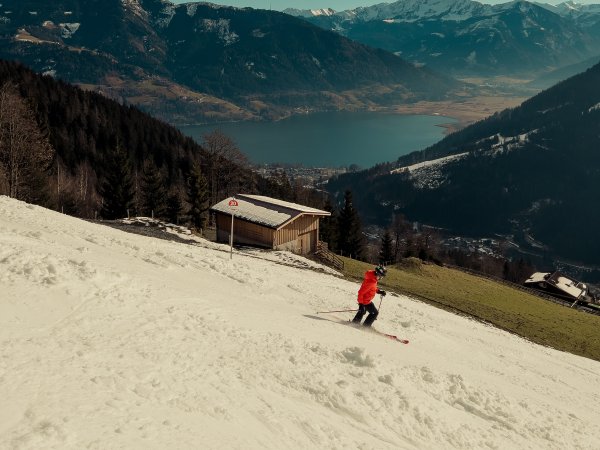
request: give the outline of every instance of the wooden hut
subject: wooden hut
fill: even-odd
[[[588,294],[588,288],[586,284],[578,281],[558,271],[554,272],[537,272],[531,275],[524,283],[525,286],[546,292],[554,296],[571,300],[584,300]]]
[[[233,213],[233,235],[235,244],[249,245],[281,250],[286,250],[301,254],[308,254],[313,253],[317,250],[320,217],[330,216],[330,212],[317,209],[264,196],[241,194],[223,200],[210,208],[216,214],[217,242],[229,242],[232,216]]]

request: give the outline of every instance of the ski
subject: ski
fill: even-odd
[[[362,330],[368,332],[381,335],[381,336],[398,342],[404,344],[409,344],[409,340],[400,338],[396,335],[391,334],[382,332],[372,327],[365,327],[362,325],[352,322],[352,320],[345,320],[337,316],[332,316],[332,318],[324,318],[323,316],[319,316],[319,320],[325,320],[333,322],[342,324],[349,325],[358,330]],[[323,313],[325,312],[317,312],[317,314]],[[330,312],[336,312],[335,310]]]
[[[391,334],[383,332],[371,327],[365,327],[361,325],[359,325],[353,324],[350,320],[349,323],[358,329],[362,329],[365,331],[369,331],[380,335],[389,339],[394,340],[403,344],[408,344],[410,340],[400,338],[396,335]]]
[[[379,334],[390,339],[397,341],[403,344],[408,344],[409,342],[409,340],[400,338],[398,336],[386,333],[381,332],[377,330],[372,330]]]

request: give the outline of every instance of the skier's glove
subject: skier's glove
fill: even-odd
[[[379,294],[382,296],[386,296],[386,291],[378,289],[377,292]]]

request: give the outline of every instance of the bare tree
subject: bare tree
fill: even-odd
[[[439,232],[435,229],[431,227],[427,226],[423,226],[419,238],[419,257],[424,260],[437,258],[439,253],[440,237]]]
[[[7,188],[7,194],[13,198],[28,200],[36,195],[33,180],[41,172],[47,170],[54,156],[54,152],[46,136],[42,133],[32,110],[19,93],[15,85],[7,82],[0,87],[0,164]]]
[[[248,159],[232,139],[224,134],[217,130],[203,136],[203,145],[208,154],[207,169],[207,179],[209,187],[210,203],[214,204],[222,198],[236,193],[234,190],[240,186],[235,182],[239,177],[241,169],[248,166]]]
[[[396,262],[402,255],[401,248],[403,241],[406,247],[410,240],[411,230],[411,226],[409,222],[405,218],[403,215],[395,215],[392,226],[392,237],[394,242],[393,257]],[[407,248],[404,250],[408,250]]]

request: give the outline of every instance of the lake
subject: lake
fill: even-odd
[[[251,162],[258,164],[272,163],[300,164],[308,167],[340,167],[355,164],[363,168],[373,167],[376,163],[395,161],[398,157],[416,150],[421,150],[435,143],[444,137],[444,129],[441,125],[455,122],[455,120],[444,116],[407,115],[367,112],[328,112],[293,116],[287,119],[275,122],[238,122],[180,127],[181,131],[201,143],[202,136],[215,130],[219,130],[234,140],[240,149],[247,155]]]

